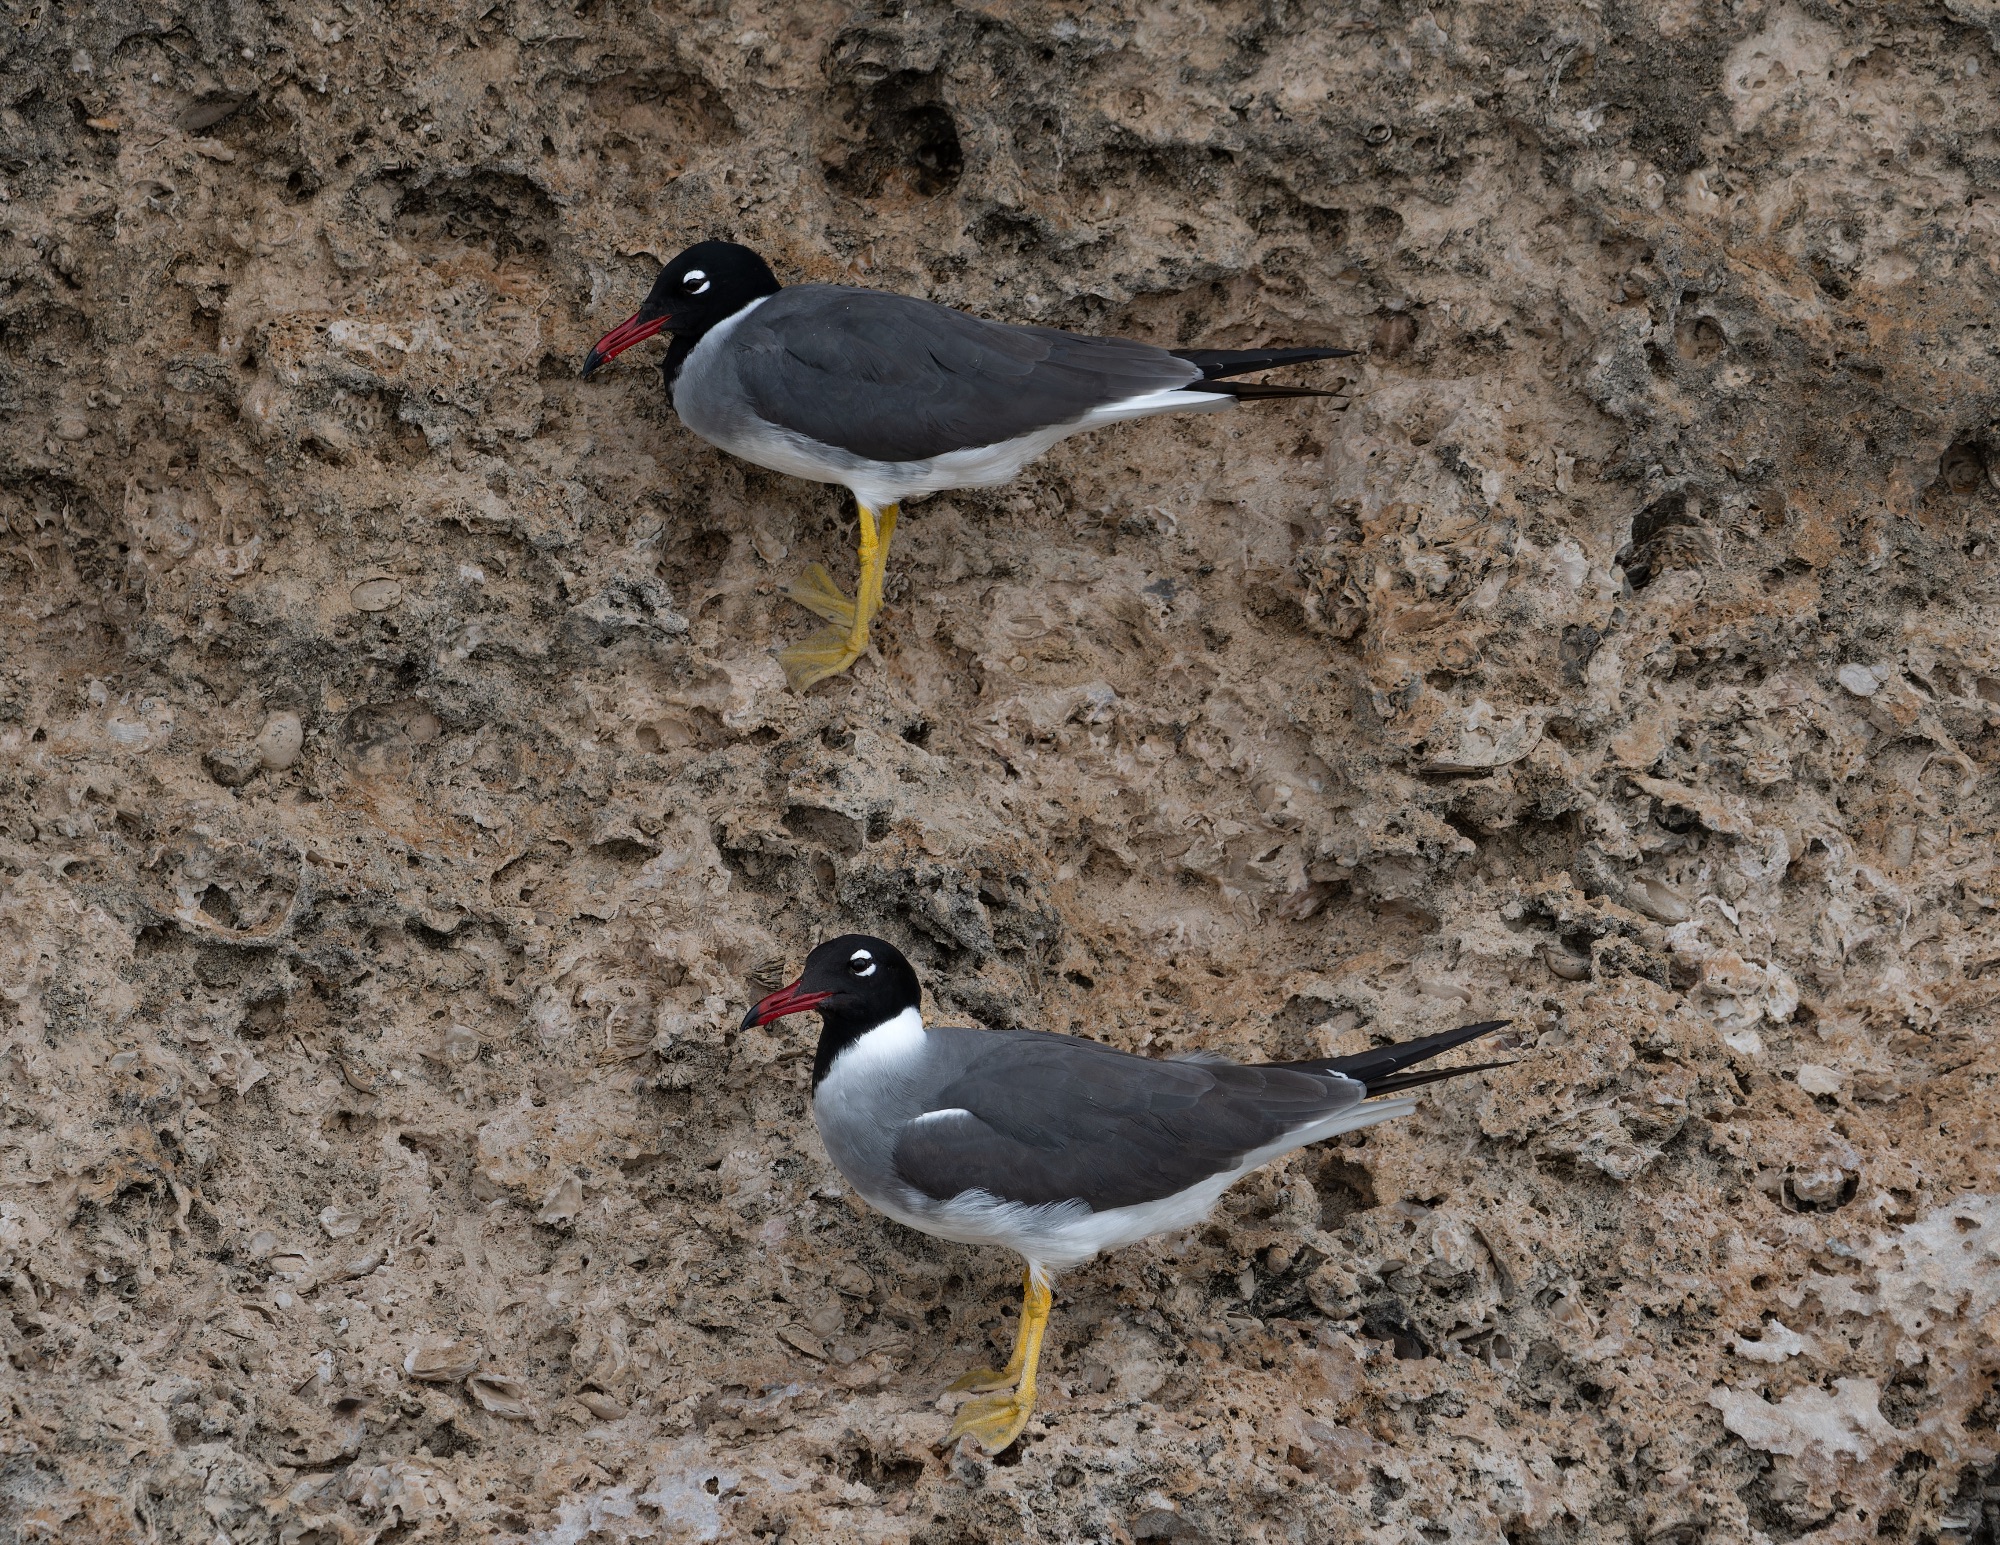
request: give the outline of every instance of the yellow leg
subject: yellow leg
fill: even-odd
[[[879,530],[876,512],[858,501],[860,569],[856,599],[847,598],[821,564],[811,564],[789,590],[790,598],[833,624],[780,652],[779,659],[791,687],[798,692],[847,669],[869,645],[869,622],[880,612],[887,555],[898,515],[897,505],[886,506],[880,513]]]
[[[969,1371],[947,1386],[948,1391],[967,1391],[982,1392],[1015,1387],[1019,1382],[1027,1352],[1027,1325],[1025,1314],[1019,1323],[1010,1358],[1004,1369],[983,1368]],[[1032,1272],[1024,1272],[1022,1291],[1024,1304],[1032,1291]]]
[[[1036,1373],[1053,1297],[1045,1279],[1031,1266],[1025,1276],[1021,1322],[1015,1351],[1009,1369],[1018,1369],[1019,1385],[1009,1392],[982,1395],[965,1403],[957,1413],[948,1441],[970,1435],[988,1454],[997,1455],[1017,1439],[1033,1413],[1036,1399]]]

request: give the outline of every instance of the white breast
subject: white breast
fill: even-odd
[[[917,1008],[909,1008],[849,1043],[836,1056],[820,1086],[819,1098],[830,1096],[845,1103],[858,1092],[906,1077],[914,1070],[924,1048],[926,1031]]]
[[[893,1209],[906,1187],[898,1182],[893,1165],[894,1143],[903,1123],[938,1103],[924,1085],[926,1077],[926,1033],[919,1012],[912,1007],[855,1040],[840,1051],[813,1093],[813,1116],[829,1155],[852,1186],[875,1207],[899,1216]]]

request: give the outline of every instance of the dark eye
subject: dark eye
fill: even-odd
[[[859,977],[871,976],[877,968],[871,953],[865,950],[855,952],[850,958],[849,964],[850,972]]]
[[[710,282],[704,270],[695,269],[690,271],[683,276],[682,283],[685,292],[691,295],[696,295],[706,292],[710,287]]]

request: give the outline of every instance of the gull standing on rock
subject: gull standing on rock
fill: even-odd
[[[1026,1260],[1020,1327],[1007,1367],[969,1372],[950,1388],[982,1392],[959,1410],[950,1437],[968,1435],[996,1455],[1019,1437],[1034,1410],[1038,1361],[1052,1302],[1051,1274],[1108,1250],[1203,1221],[1227,1188],[1265,1163],[1309,1144],[1409,1113],[1418,1086],[1506,1064],[1405,1071],[1508,1023],[1493,1020],[1355,1055],[1253,1066],[1206,1059],[1162,1060],[1059,1034],[927,1026],[920,1013],[920,981],[900,950],[880,938],[848,934],[815,947],[797,981],[759,1001],[742,1020],[744,1029],[812,1009],[822,1016],[811,1085],[814,1120],[836,1166],[865,1200],[893,1219],[938,1238],[1010,1248]]]
[[[870,620],[880,611],[887,553],[902,501],[943,490],[1003,484],[1069,434],[1163,413],[1215,411],[1248,400],[1336,395],[1312,388],[1235,382],[1226,378],[1275,367],[1352,355],[1350,349],[1170,350],[1135,341],[993,322],[913,297],[837,285],[781,286],[759,254],[733,242],[710,240],[689,247],[665,266],[638,312],[596,342],[581,367],[585,377],[639,342],[665,331],[673,337],[662,367],[670,400],[687,428],[734,455],[779,472],[849,488],[858,506],[860,575],[857,596],[849,598],[819,564],[811,565],[787,593],[831,624],[778,656],[795,691],[846,670],[868,645]]]

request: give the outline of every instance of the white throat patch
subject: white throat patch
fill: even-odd
[[[856,1079],[868,1082],[894,1077],[904,1072],[922,1051],[926,1032],[918,1009],[911,1006],[858,1038],[837,1053],[821,1088],[837,1079],[843,1083]]]

